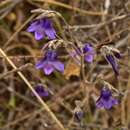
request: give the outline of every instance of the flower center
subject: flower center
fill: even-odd
[[[112,95],[110,90],[105,88],[102,90],[102,97],[105,99],[109,99],[111,96]]]
[[[46,57],[47,59],[53,61],[51,60],[56,60],[57,56],[56,52],[51,50],[50,50],[46,53]]]

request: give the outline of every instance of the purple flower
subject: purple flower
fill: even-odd
[[[105,87],[101,90],[101,95],[100,96],[96,102],[96,107],[99,108],[103,108],[110,109],[113,105],[117,105],[118,104],[118,100],[113,97],[112,96],[112,92],[110,91],[111,90]]]
[[[40,95],[38,96],[44,97],[48,97],[49,96],[49,92],[46,90],[45,90],[44,86],[40,85],[38,85],[35,87],[35,91]]]
[[[63,72],[64,70],[64,64],[57,59],[57,54],[54,50],[50,50],[46,52],[44,57],[36,64],[36,68],[39,69],[43,69],[43,70],[46,75],[50,75],[54,70],[59,70],[57,71]]]
[[[107,46],[103,46],[101,49],[101,51],[110,65],[111,65],[113,70],[115,74],[115,76],[118,76],[119,74],[119,68],[118,64],[117,59],[119,59],[123,56],[121,55],[119,50],[115,48]]]
[[[90,63],[93,62],[94,57],[95,53],[94,49],[91,45],[87,43],[87,45],[86,43],[83,49],[83,53],[85,54],[85,61]]]
[[[114,74],[118,76],[119,74],[119,67],[114,56],[112,55],[106,55],[106,60],[107,58],[108,63],[110,63],[112,67],[114,72],[116,73]]]
[[[37,20],[32,23],[31,24],[28,28],[27,31],[30,32],[34,32],[35,38],[36,40],[40,40],[44,38],[46,36],[48,36],[49,40],[50,38],[51,40],[56,38],[56,33],[53,27],[52,28],[52,24],[50,20],[46,18],[41,18],[43,19],[39,19]]]

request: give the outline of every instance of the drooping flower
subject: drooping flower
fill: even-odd
[[[56,34],[55,30],[52,25],[51,21],[47,18],[41,18],[43,19],[38,19],[32,23],[31,24],[28,28],[27,31],[30,32],[34,32],[35,38],[36,40],[40,40],[44,38],[46,37],[44,36],[48,36],[49,40],[50,38],[51,40],[56,38]]]
[[[114,56],[112,55],[106,55],[106,60],[107,58],[108,63],[110,63],[112,67],[114,72],[115,72],[116,76],[120,75],[119,74],[119,67]]]
[[[112,67],[113,70],[116,76],[120,75],[119,74],[119,66],[117,60],[118,59],[120,59],[122,57],[119,50],[115,48],[107,46],[103,46],[101,49],[101,51],[108,62]]]
[[[85,61],[90,63],[93,62],[95,53],[94,48],[88,43],[87,42],[83,48],[83,52],[85,56],[83,57],[85,57]]]
[[[113,108],[111,107],[118,104],[118,100],[116,99],[112,96],[112,92],[110,91],[111,90],[105,87],[101,90],[101,92],[100,96],[97,100],[96,103],[96,107],[99,108],[104,108],[108,109]]]
[[[49,92],[45,89],[43,85],[40,84],[35,87],[35,91],[40,95],[38,96],[44,97],[48,97],[49,96]]]
[[[42,69],[46,75],[50,75],[54,70],[59,70],[57,71],[63,72],[64,70],[64,64],[58,60],[56,51],[52,50],[50,50],[46,52],[44,57],[36,64],[36,68],[38,69]]]

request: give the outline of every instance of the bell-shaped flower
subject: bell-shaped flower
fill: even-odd
[[[28,27],[27,31],[29,32],[33,32],[35,36],[36,41],[37,40],[40,40],[46,37],[44,36],[47,36],[50,40],[51,38],[51,40],[56,38],[56,32],[52,25],[52,22],[47,18],[41,18],[43,19],[38,19],[31,23],[32,24]]]
[[[46,52],[44,57],[36,64],[36,68],[38,69],[42,69],[46,75],[50,75],[53,71],[57,70],[61,72],[65,71],[64,70],[64,64],[58,60],[57,55],[57,54],[54,50],[50,50]]]
[[[106,60],[107,58],[108,63],[110,63],[110,65],[111,65],[114,72],[117,77],[119,74],[119,67],[114,56],[112,55],[106,55]]]

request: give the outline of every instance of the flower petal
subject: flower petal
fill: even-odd
[[[48,39],[55,39],[56,37],[56,33],[54,29],[50,20],[48,19],[44,19],[44,21],[43,25],[45,30],[45,34],[50,38]]]
[[[112,102],[111,101],[111,100],[106,101],[108,100],[103,100],[103,102],[104,108],[109,109],[113,106]]]
[[[117,99],[116,99],[112,97],[111,96],[109,100],[104,100],[103,105],[104,103],[104,108],[108,109],[112,109],[110,108],[114,105],[117,105],[118,103]]]
[[[45,35],[42,29],[39,29],[35,31],[35,38],[36,40],[40,40],[45,37]]]
[[[102,98],[100,96],[96,102],[96,106],[97,108],[101,108],[104,107]]]
[[[83,49],[84,54],[85,53],[90,51],[90,52],[94,50],[92,46],[88,43],[86,43]]]
[[[45,90],[44,86],[40,85],[38,85],[35,87],[35,91],[42,97],[46,97],[49,96],[49,92],[46,90]]]
[[[112,97],[111,98],[111,102],[113,105],[117,105],[119,103],[118,100]]]
[[[45,18],[43,20],[43,25],[45,29],[48,29],[52,28],[52,22],[49,20],[51,19]]]
[[[54,70],[54,69],[53,65],[49,64],[45,64],[43,68],[44,72],[46,75],[50,75]]]
[[[51,39],[51,40],[56,38],[56,33],[54,29],[52,28],[50,29],[45,29],[45,32],[49,39]]]
[[[64,70],[64,64],[58,61],[54,62],[53,63],[54,68],[61,72],[65,71]]]
[[[45,63],[46,62],[42,59],[43,60],[37,61],[39,62],[35,64],[37,65],[35,65],[37,69],[39,69],[43,68],[43,67]]]
[[[37,29],[38,25],[38,24],[37,20],[36,22],[34,22],[28,27],[27,31],[29,32],[33,32]]]
[[[114,57],[115,56],[110,55],[106,55],[106,58],[109,63],[110,63],[116,75],[119,75],[118,65]]]
[[[89,54],[87,55],[85,55],[85,61],[91,63],[93,60],[93,55]]]

